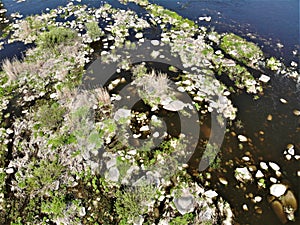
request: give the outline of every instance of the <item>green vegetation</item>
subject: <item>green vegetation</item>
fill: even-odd
[[[102,31],[99,27],[97,22],[91,22],[84,24],[86,25],[87,33],[92,40],[96,40],[102,36],[103,35]]]
[[[75,44],[73,43],[75,38],[76,37],[77,37],[76,33],[70,29],[59,27],[54,27],[48,31],[44,32],[40,35],[39,36],[36,42],[38,46],[44,49],[57,47],[57,46],[61,44],[70,45]]]
[[[220,48],[226,53],[236,60],[241,62],[247,65],[252,66],[263,56],[263,53],[259,47],[253,43],[249,42],[242,38],[232,33],[228,34],[226,34],[221,40]]]
[[[262,58],[262,52],[257,46],[234,34],[219,35],[215,32],[207,33],[205,28],[199,28],[194,21],[186,19],[174,12],[157,5],[149,4],[147,0],[127,0],[142,5],[151,14],[147,20],[133,11],[117,9],[107,4],[95,10],[86,6],[69,4],[58,9],[53,9],[48,13],[14,21],[6,31],[11,33],[10,42],[34,43],[32,48],[26,50],[22,59],[5,59],[0,74],[0,115],[1,119],[0,138],[0,224],[125,224],[131,224],[141,220],[144,225],[168,221],[172,225],[187,225],[196,222],[201,203],[216,208],[219,203],[203,196],[205,190],[202,186],[210,187],[209,177],[212,173],[199,174],[200,182],[196,181],[193,168],[189,168],[188,162],[180,163],[178,159],[187,158],[191,131],[173,136],[170,131],[175,124],[171,121],[166,131],[161,131],[165,122],[157,116],[165,118],[171,114],[166,108],[162,108],[177,99],[182,93],[175,94],[168,74],[152,70],[142,64],[135,66],[131,64],[129,55],[120,56],[115,53],[120,49],[133,49],[144,39],[135,37],[136,42],[131,42],[131,35],[152,28],[161,30],[161,40],[152,40],[152,45],[169,44],[171,53],[179,57],[185,67],[194,73],[185,72],[176,78],[179,92],[187,92],[194,101],[189,105],[178,100],[184,107],[195,106],[202,118],[215,111],[219,114],[217,118],[221,124],[223,116],[233,121],[236,111],[229,95],[240,89],[244,89],[249,93],[261,92],[260,82],[250,72]],[[110,93],[103,87],[93,89],[82,87],[83,82],[82,78],[90,60],[99,54],[103,63],[117,62],[121,76],[124,70],[132,74],[132,86],[127,89],[140,97],[152,109],[145,112],[133,112],[126,109],[122,112],[125,116],[118,119],[114,113],[120,101],[130,97],[112,94],[115,86],[127,85],[128,79],[113,80],[108,86]],[[170,202],[178,196],[188,190],[196,204],[186,210],[187,214],[180,215],[179,207]],[[215,157],[218,150],[216,146],[208,144],[203,157],[210,162],[210,170],[217,169],[223,163],[219,157]],[[280,62],[272,57],[261,64],[272,70],[277,70],[280,66]],[[235,85],[228,86],[220,81],[224,77],[214,77],[215,71],[221,76],[225,73]],[[178,73],[178,67],[169,66],[169,71]],[[265,180],[260,179],[257,184],[266,188]],[[100,20],[107,21],[106,27],[99,27]],[[185,114],[180,111],[187,118],[192,115],[186,109]],[[103,49],[91,48],[101,43]],[[208,43],[208,39],[214,41],[215,47]],[[157,147],[155,137],[161,138]],[[110,175],[118,178],[114,180],[109,179]],[[55,22],[62,17],[64,22]]]
[[[148,211],[148,208],[150,203],[153,199],[155,196],[156,192],[156,188],[149,185],[143,184],[141,184],[141,186],[130,187],[124,190],[123,191],[119,190],[116,192],[116,196],[115,209],[121,220],[126,221],[130,223],[135,220],[141,215],[142,215]]]
[[[65,117],[63,117],[66,111],[66,109],[60,106],[59,103],[55,102],[50,105],[46,104],[41,105],[38,110],[36,114],[34,119],[37,121],[37,126],[39,126],[35,128],[42,128],[51,130],[52,129],[59,129],[59,128],[61,125],[64,118]]]
[[[169,224],[172,225],[186,225],[193,224],[193,223],[195,216],[193,213],[188,213],[182,216],[179,216],[171,220]]]

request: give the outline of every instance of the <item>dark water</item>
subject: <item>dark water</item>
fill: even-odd
[[[253,41],[262,47],[266,55],[271,55],[282,58],[287,65],[292,61],[299,63],[299,54],[294,55],[292,51],[299,50],[299,0],[183,0],[179,1],[171,0],[153,0],[149,2],[158,4],[175,11],[184,17],[197,21],[199,25],[204,25],[214,29],[219,32],[233,32]],[[274,74],[267,74],[273,77],[267,86],[263,97],[255,101],[247,94],[240,95],[233,99],[234,104],[239,108],[238,117],[243,123],[244,127],[234,130],[252,139],[252,144],[249,148],[257,164],[260,160],[273,161],[279,164],[284,172],[284,176],[289,180],[299,200],[300,192],[300,181],[295,172],[300,169],[299,162],[287,162],[282,154],[287,144],[293,143],[298,154],[300,147],[300,124],[299,117],[294,116],[292,112],[296,109],[300,110],[300,91],[290,79]],[[266,203],[262,203],[263,215],[257,215],[252,211],[245,213],[240,209],[245,200],[244,192],[236,192],[233,186],[224,187],[215,180],[212,185],[236,208],[238,223],[255,225],[266,224],[280,224],[275,215],[268,207]],[[31,0],[21,3],[9,0],[3,0],[4,6],[8,11],[4,14],[8,19],[12,12],[19,12],[24,16],[37,13],[46,12],[46,8],[55,8],[60,5],[64,5],[69,1],[63,0]],[[227,149],[237,149],[237,144],[232,136],[228,134],[225,139],[223,149],[223,160],[239,158],[241,153],[235,150],[231,152]],[[15,55],[20,56],[25,47],[21,44],[4,45],[4,49],[0,51],[0,61],[7,57],[11,58]],[[105,2],[101,1],[87,0],[80,2],[88,5],[98,7]],[[128,8],[120,4],[117,0],[106,1],[116,7]],[[265,198],[266,193],[255,190],[254,186],[249,185],[249,190],[261,195]],[[199,21],[199,16],[211,16],[211,22]],[[224,177],[232,176],[234,171],[226,167],[228,176],[223,173]],[[282,105],[280,98],[285,98],[289,102]],[[273,117],[272,121],[265,120],[270,113]],[[261,138],[260,131],[264,131],[263,142]],[[278,48],[278,43],[283,44],[282,48]],[[223,174],[215,173],[216,177]],[[299,222],[299,209],[297,214]]]

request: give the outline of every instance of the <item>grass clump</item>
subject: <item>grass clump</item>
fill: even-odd
[[[138,219],[140,215],[142,215],[148,211],[148,205],[150,202],[155,196],[156,192],[156,188],[153,187],[149,185],[143,184],[141,186],[131,187],[122,191],[120,190],[117,191],[116,196],[115,208],[117,213],[122,221],[121,224],[125,222],[128,222],[124,224],[130,224],[134,221]]]
[[[45,48],[54,48],[55,46],[60,44],[63,43],[67,45],[72,45],[73,42],[76,36],[77,36],[75,32],[70,29],[60,27],[56,27],[51,29],[47,32],[42,33],[38,38],[36,43],[37,43],[38,46],[44,49]]]
[[[66,109],[60,106],[59,103],[54,102],[54,103],[50,105],[46,104],[42,105],[38,110],[35,116],[35,120],[38,122],[38,126],[42,128],[49,129],[49,130],[54,129],[58,129],[60,126],[63,120],[63,115],[65,114],[66,110]]]
[[[97,22],[90,22],[85,24],[88,36],[93,40],[97,40],[99,38],[103,35],[103,33],[99,26]]]

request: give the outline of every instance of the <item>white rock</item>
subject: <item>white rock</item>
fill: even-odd
[[[133,134],[133,138],[136,138],[134,139],[141,137],[141,134]]]
[[[174,203],[176,207],[177,210],[183,215],[187,213],[189,213],[193,211],[195,206],[195,200],[193,196],[194,195],[189,194],[185,194],[178,198],[174,198]]]
[[[212,190],[207,190],[209,191],[204,192],[204,195],[209,198],[213,198],[219,195],[218,194],[218,193]]]
[[[295,153],[295,151],[293,147],[292,147],[288,149],[288,153],[293,156]]]
[[[158,46],[160,42],[158,41],[160,40],[151,40],[151,44],[155,46]]]
[[[243,208],[244,211],[248,211],[249,210],[247,204],[243,204],[242,208]]]
[[[244,156],[243,158],[242,156],[242,160],[247,161],[245,162],[250,161],[250,158],[248,156]]]
[[[139,39],[143,37],[143,33],[140,32],[136,34],[135,37],[135,38]]]
[[[258,170],[255,175],[256,178],[260,178],[264,177],[264,174],[259,170]]]
[[[262,197],[260,196],[255,196],[254,199],[255,202],[261,202],[262,201]]]
[[[118,168],[116,167],[111,167],[106,175],[106,177],[107,179],[112,181],[117,182],[119,179],[120,174]]]
[[[280,168],[277,164],[273,162],[269,162],[269,166],[275,171],[279,171],[280,169]]]
[[[294,115],[296,116],[300,116],[300,110],[294,109],[296,110],[293,110]]]
[[[292,156],[288,154],[288,155],[285,156],[287,160],[291,160]]]
[[[144,125],[146,126],[142,126],[140,129],[141,133],[143,131],[149,131],[150,129],[148,125]]]
[[[296,62],[292,61],[291,64],[292,67],[297,67],[298,65]]]
[[[219,179],[220,183],[224,184],[222,185],[227,185],[228,183],[228,181],[224,178],[220,177]]]
[[[9,168],[4,171],[8,174],[10,174],[14,173],[14,168]]]
[[[131,116],[131,110],[125,109],[121,109],[123,108],[119,109],[115,112],[114,119],[115,120],[117,121],[122,118],[126,118]]]
[[[177,100],[175,100],[168,104],[163,106],[164,109],[171,111],[178,111],[183,109],[186,105],[186,104],[181,101]]]
[[[271,182],[276,184],[277,183],[277,179],[273,177],[270,177],[270,180]]]
[[[160,54],[160,52],[158,51],[153,50],[150,55],[152,58],[156,59]]]
[[[176,89],[180,92],[185,92],[185,88],[180,86],[181,87],[179,87]]]
[[[279,197],[283,195],[287,189],[287,187],[285,185],[281,184],[273,184],[270,188],[270,194],[276,197]]]
[[[79,212],[79,216],[82,217],[83,217],[87,214],[86,213],[85,207],[81,207]]]
[[[58,94],[57,96],[57,93],[52,93],[51,95],[50,93],[50,98],[55,99],[53,98],[57,98]]]
[[[247,137],[246,137],[243,135],[238,135],[238,138],[240,142],[246,142],[248,140]]]
[[[284,104],[288,103],[286,102],[288,101],[282,98],[280,98],[280,102]]]
[[[159,132],[154,132],[153,135],[154,138],[158,138],[159,136]]]
[[[252,176],[247,167],[242,167],[244,168],[236,168],[235,171],[235,177],[238,181],[245,182],[250,181],[252,180]]]
[[[113,158],[112,158],[108,161],[106,162],[106,166],[108,169],[114,166],[115,166],[117,161],[115,157]]]
[[[136,155],[137,154],[137,150],[133,149],[135,150],[131,150],[127,152],[129,155]]]
[[[264,162],[260,162],[260,167],[265,170],[268,170],[268,165]]]
[[[270,79],[270,77],[263,74],[262,74],[259,79],[261,81],[265,83],[267,83]]]

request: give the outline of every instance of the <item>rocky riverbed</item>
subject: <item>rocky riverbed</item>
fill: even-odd
[[[282,151],[282,157],[293,166],[294,172],[292,180],[278,163],[261,157],[252,137],[248,137],[239,118],[240,109],[235,105],[235,99],[244,94],[253,99],[263,98],[266,87],[276,74],[288,78],[296,87],[300,82],[296,61],[292,66],[285,66],[283,62],[273,57],[266,57],[258,46],[232,33],[221,33],[202,27],[170,10],[144,0],[119,1],[123,4],[136,4],[143,13],[116,8],[106,3],[97,8],[71,2],[64,6],[40,14],[24,17],[16,13],[13,20],[4,29],[0,47],[21,41],[28,46],[22,58],[5,59],[2,63],[0,95],[1,99],[0,166],[0,224],[225,224],[250,224],[241,220],[243,213],[253,214],[257,221],[263,219],[264,210],[271,209],[281,224],[299,222],[299,195],[295,181],[299,178],[299,145],[295,135]],[[299,120],[299,105],[294,105],[290,115]],[[244,200],[237,202],[230,197],[232,190]],[[264,133],[259,130],[257,136],[263,143]],[[270,113],[265,120],[270,123],[274,118]],[[289,103],[284,97],[278,100],[284,105]]]

